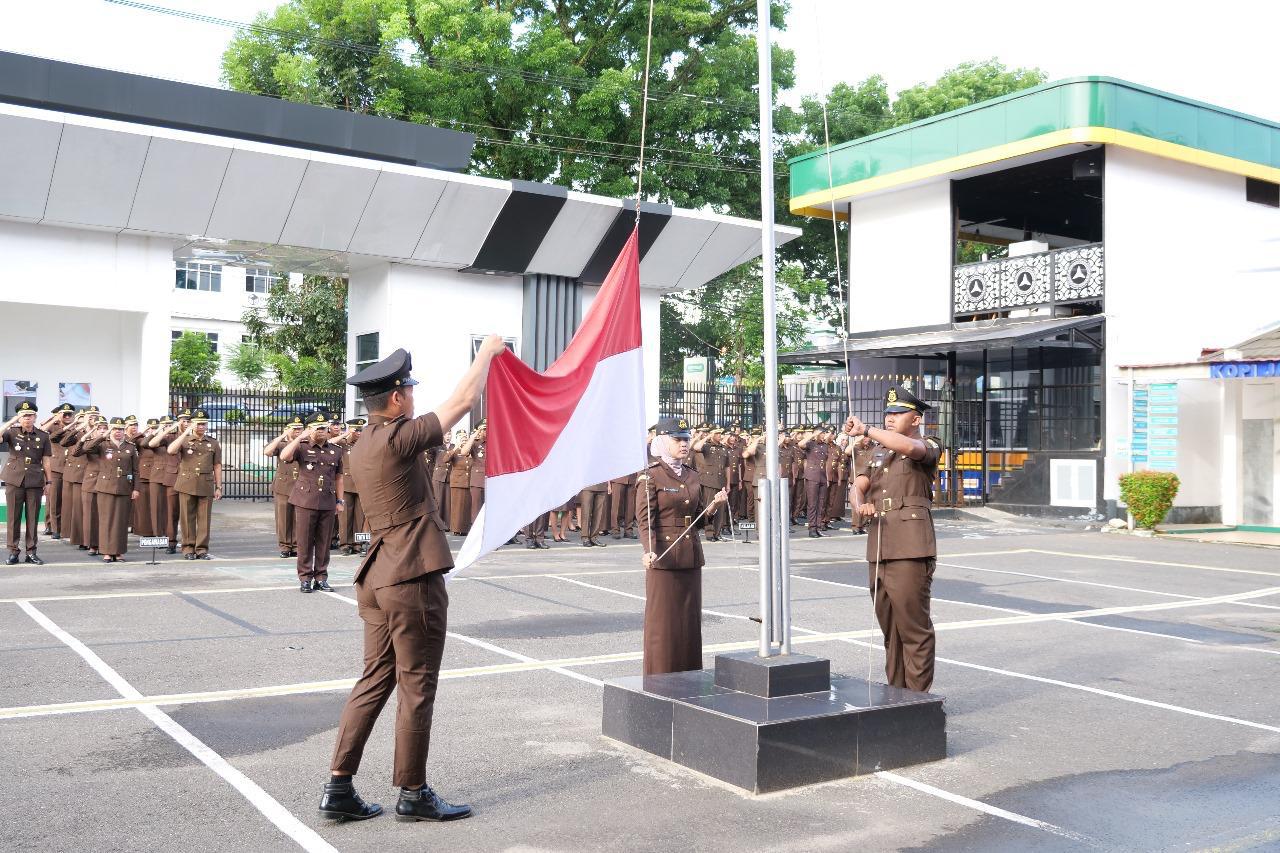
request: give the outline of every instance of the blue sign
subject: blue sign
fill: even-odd
[[[1136,466],[1172,470],[1177,468],[1178,418],[1178,392],[1177,383],[1159,383],[1146,386],[1134,386],[1132,392],[1130,444],[1132,449],[1132,463]]]
[[[1228,378],[1280,377],[1280,361],[1274,361],[1244,362],[1219,362],[1210,364],[1210,377],[1215,379]]]

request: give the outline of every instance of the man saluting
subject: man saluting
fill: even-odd
[[[501,337],[487,337],[465,376],[448,399],[433,411],[415,418],[410,354],[401,349],[347,380],[361,390],[370,419],[362,437],[351,453],[351,471],[358,480],[372,542],[355,576],[355,591],[364,628],[364,669],[342,712],[329,780],[324,789],[319,811],[324,818],[361,820],[381,814],[381,806],[363,801],[354,790],[352,776],[358,769],[365,743],[393,688],[398,690],[393,783],[401,788],[396,810],[396,820],[452,820],[470,816],[471,807],[446,803],[426,783],[426,765],[435,696],[447,627],[448,598],[443,575],[453,566],[421,456],[426,449],[442,444],[444,433],[473,408],[484,387],[491,360],[506,350]]]

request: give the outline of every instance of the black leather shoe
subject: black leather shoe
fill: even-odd
[[[37,556],[36,554],[32,553],[27,553],[25,560],[26,563],[38,565],[43,565],[44,561]]]
[[[300,581],[300,592],[305,593],[312,593],[312,585],[311,581],[307,580]]]
[[[583,539],[580,544],[584,547],[592,547],[597,544],[588,539]]]
[[[322,799],[318,810],[321,817],[337,820],[365,820],[379,815],[384,811],[380,804],[366,803],[355,791],[353,783],[349,776],[339,781],[327,783],[323,786]]]
[[[348,556],[353,555],[355,552],[354,548],[348,545],[349,546],[343,546],[340,552],[341,555]]]
[[[193,559],[200,560],[212,560],[212,557],[207,553],[202,553],[194,555]]]
[[[328,584],[327,580],[321,580],[313,581],[312,588],[313,590],[318,591],[332,592],[333,588]]]
[[[537,540],[535,544],[537,548],[544,549],[548,549],[551,547],[545,541],[541,540]]]
[[[822,534],[816,529],[810,529],[808,533],[809,538],[822,538]]]
[[[531,539],[524,544],[527,549],[537,549],[538,546],[535,540]]]
[[[172,555],[177,553],[177,549],[175,545],[170,545],[165,549],[166,553]]]
[[[7,565],[14,565],[18,564],[19,560],[19,555],[15,552],[11,552],[6,562]]]
[[[606,543],[598,541],[593,539],[592,544],[597,547],[607,547]]]
[[[472,808],[466,804],[452,805],[440,798],[427,784],[417,790],[401,789],[396,809],[396,821],[448,821],[469,817],[472,813]]]
[[[195,554],[191,553],[184,553],[182,557],[186,560],[192,560],[196,559]]]
[[[58,534],[50,534],[48,538],[53,541],[57,541],[63,538]]]
[[[82,551],[88,551],[89,547],[85,545],[78,545],[77,548]]]
[[[623,532],[620,530],[614,532],[613,537],[616,540],[621,540],[623,537]]]
[[[279,554],[281,558],[287,558],[290,556],[290,552],[286,549],[280,551]]]

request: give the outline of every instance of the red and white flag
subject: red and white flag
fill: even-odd
[[[487,425],[485,503],[460,550],[454,569],[457,573],[512,538],[519,529],[543,513],[561,505],[585,487],[642,470],[647,460],[645,448],[644,384],[639,282],[638,231],[633,230],[571,342],[560,357],[541,375],[508,351],[492,361],[487,382]]]

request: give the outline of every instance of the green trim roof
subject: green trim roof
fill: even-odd
[[[830,185],[824,151],[820,149],[789,159],[791,199],[836,187],[1063,130],[1096,126],[1123,131],[1275,168],[1280,168],[1280,124],[1113,78],[1089,76],[1051,82],[831,147]]]

